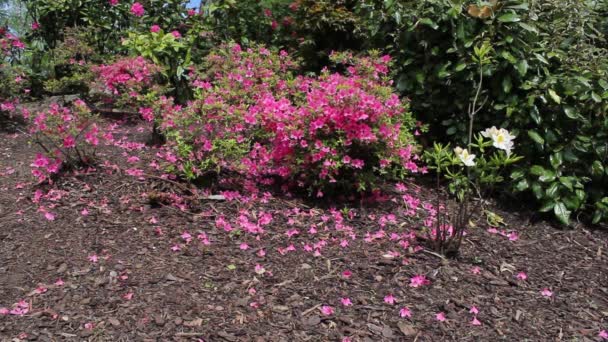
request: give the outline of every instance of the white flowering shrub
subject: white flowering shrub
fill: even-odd
[[[437,187],[442,185],[441,179],[446,180],[449,193],[456,198],[458,205],[453,215],[449,214],[448,205],[444,206],[447,213],[443,213],[444,219],[431,220],[437,227],[427,227],[430,233],[430,240],[434,242],[436,249],[443,253],[455,252],[459,247],[465,229],[471,217],[483,202],[483,197],[489,195],[496,186],[504,181],[503,175],[509,165],[522,159],[512,152],[515,138],[510,132],[503,128],[491,127],[477,134],[466,148],[458,146],[452,149],[449,145],[435,143],[433,149],[425,153],[425,158],[428,164],[428,168],[435,171],[437,176]],[[471,205],[472,197],[478,197],[477,205]]]

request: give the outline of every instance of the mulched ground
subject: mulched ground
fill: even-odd
[[[424,203],[433,191],[408,183],[406,192],[375,205],[340,205],[335,210],[295,198],[273,197],[260,191],[256,200],[204,200],[195,206],[178,202],[185,195],[178,185],[154,177],[161,174],[150,165],[158,150],[144,145],[150,127],[139,125],[117,125],[114,144],[100,148],[99,159],[107,162],[94,170],[64,177],[53,186],[36,187],[28,168],[37,151],[24,134],[3,122],[0,134],[0,306],[11,310],[19,301],[28,312],[23,315],[0,314],[0,341],[340,341],[347,336],[353,341],[598,341],[600,330],[608,328],[608,232],[599,230],[559,230],[542,222],[530,224],[526,216],[494,210],[504,216],[507,226],[493,230],[481,220],[466,235],[460,258],[448,261],[419,248],[409,234],[419,229],[421,219],[408,210],[401,197],[406,194]],[[411,277],[424,274],[431,283],[418,287],[410,286]],[[482,325],[473,325],[472,306],[480,310],[476,317]],[[320,309],[330,305],[335,312],[327,316]],[[399,316],[405,306],[411,311],[411,318]],[[350,298],[352,306],[343,306],[340,298]],[[438,322],[436,314],[443,312],[447,320]],[[396,300],[393,305],[384,301],[390,294]],[[524,281],[515,276],[522,271],[528,276]],[[541,295],[542,289],[550,289],[552,296]]]

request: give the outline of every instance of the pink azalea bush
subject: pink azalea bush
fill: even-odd
[[[115,106],[125,108],[131,108],[139,111],[140,115],[147,121],[151,121],[156,117],[153,107],[159,107],[159,102],[158,98],[164,91],[163,87],[157,81],[162,68],[140,56],[121,59],[111,64],[93,67],[96,79],[93,89],[100,93],[105,95],[105,102],[111,103]]]
[[[260,47],[244,50],[238,45],[221,48],[208,56],[199,78],[195,79],[196,100],[183,110],[164,114],[162,127],[174,152],[168,159],[173,160],[174,170],[191,179],[196,179],[210,170],[234,172],[249,178],[269,182],[278,179],[288,186],[306,189],[321,197],[327,189],[365,190],[373,187],[379,176],[401,177],[407,173],[417,171],[414,140],[411,133],[415,123],[404,102],[392,90],[388,75],[390,57],[374,55],[359,59],[347,54],[333,54],[332,59],[347,69],[344,74],[325,69],[318,77],[294,76],[292,72],[298,65],[285,51],[276,52]]]
[[[33,175],[41,182],[51,179],[63,169],[86,165],[90,165],[93,161],[95,148],[103,137],[99,127],[97,118],[82,100],[76,100],[71,108],[52,104],[49,110],[28,116],[30,123],[30,132],[35,143],[44,151],[38,154],[31,165]]]
[[[120,59],[111,64],[95,66],[92,70],[96,73],[97,79],[97,89],[118,96],[126,96],[131,97],[134,95],[142,94],[145,90],[153,87],[155,75],[161,71],[159,67],[140,56],[138,57],[131,57]]]
[[[13,56],[18,51],[26,47],[20,39],[12,34],[5,28],[0,27],[0,111],[0,115],[7,115],[11,116],[15,110],[18,103],[17,92],[21,90],[21,85],[25,83],[23,77],[16,73],[9,66],[4,64],[6,62],[6,58]]]

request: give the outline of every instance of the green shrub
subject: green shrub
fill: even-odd
[[[531,4],[520,0],[480,2],[431,0],[427,1],[363,1],[358,8],[360,15],[366,18],[372,46],[382,46],[395,57],[398,70],[396,87],[410,96],[414,112],[431,126],[435,138],[460,143],[466,135],[466,120],[461,120],[476,90],[473,85],[477,77],[475,63],[469,56],[470,47],[489,40],[495,50],[496,57],[491,67],[484,70],[484,86],[480,95],[484,106],[477,116],[478,127],[501,126],[510,129],[522,142],[517,151],[526,161],[518,164],[512,177],[512,191],[532,193],[538,202],[541,211],[552,211],[560,221],[567,224],[573,212],[591,213],[593,223],[608,218],[606,210],[608,184],[605,169],[608,139],[606,132],[608,122],[605,116],[608,92],[605,31],[601,32],[602,18],[598,11],[605,3],[592,4],[576,0],[535,2]]]

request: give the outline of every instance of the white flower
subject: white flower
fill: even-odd
[[[498,129],[494,126],[481,132],[482,136],[487,138],[491,138],[493,142],[493,146],[496,148],[501,149],[506,151],[507,155],[510,155],[514,144],[513,143],[515,136],[511,135],[506,129],[502,128]]]
[[[463,149],[459,147],[454,148],[454,152],[457,156],[462,162],[465,166],[474,166],[476,165],[474,161],[475,157],[475,155],[473,154],[469,154],[468,150],[467,149]]]

